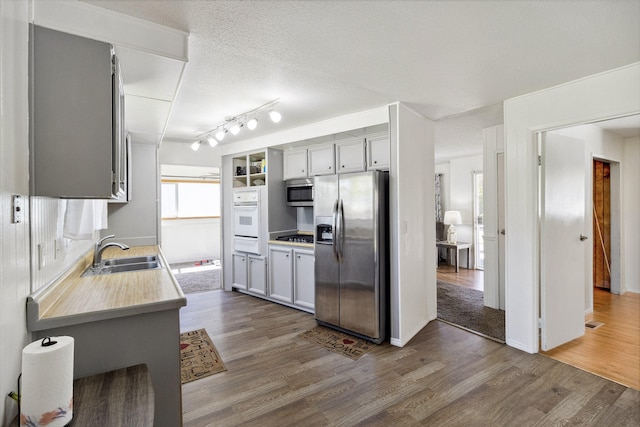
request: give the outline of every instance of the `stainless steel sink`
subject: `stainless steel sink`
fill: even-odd
[[[162,264],[156,255],[148,256],[122,258],[116,258],[103,260],[97,268],[90,266],[83,272],[82,276],[91,276],[112,274],[163,268]]]
[[[148,256],[144,256],[123,258],[115,258],[104,260],[103,263],[104,266],[114,266],[126,264],[148,263],[153,262],[157,262],[159,258],[155,255]]]

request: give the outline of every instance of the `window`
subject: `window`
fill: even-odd
[[[161,190],[161,215],[162,219],[207,218],[220,216],[220,183],[216,182],[162,181]]]

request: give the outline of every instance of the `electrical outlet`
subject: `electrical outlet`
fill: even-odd
[[[37,246],[38,260],[38,268],[39,270],[43,269],[46,265],[45,249],[43,244],[38,244]]]
[[[13,208],[12,223],[19,223],[23,222],[24,218],[24,214],[23,210],[24,210],[23,200],[22,196],[18,195],[13,195]]]

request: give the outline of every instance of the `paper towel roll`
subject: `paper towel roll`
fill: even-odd
[[[69,423],[72,418],[74,342],[73,337],[63,336],[51,337],[33,342],[25,347],[22,354],[22,376],[20,425],[30,427],[46,426],[51,427],[62,427]]]

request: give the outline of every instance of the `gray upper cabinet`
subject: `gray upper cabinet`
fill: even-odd
[[[390,140],[389,136],[386,132],[386,134],[372,135],[366,138],[367,168],[369,170],[375,169],[388,170],[390,167]]]
[[[307,160],[308,153],[306,148],[301,149],[295,149],[284,151],[284,166],[283,179],[302,178],[308,177]]]
[[[339,142],[335,144],[337,173],[343,173],[365,171],[365,148],[363,138],[356,138]]]
[[[126,199],[128,163],[127,140],[124,125],[124,99],[117,60],[110,44],[33,25],[30,34],[30,177],[31,194],[38,196],[74,198],[91,198],[121,200]]]
[[[317,145],[308,148],[308,162],[309,176],[313,176],[333,174],[335,173],[335,157],[333,144],[327,145]]]

